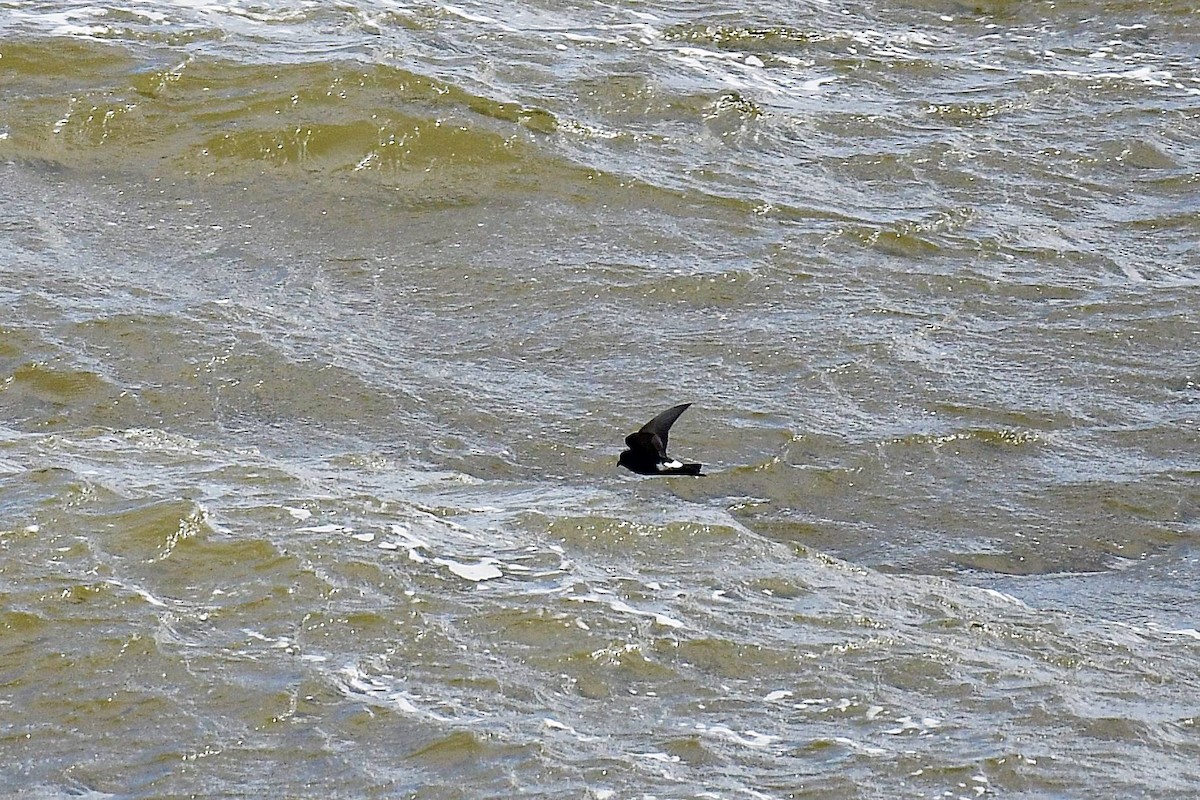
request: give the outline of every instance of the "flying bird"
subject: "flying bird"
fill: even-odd
[[[646,475],[701,475],[702,463],[683,463],[668,456],[667,451],[669,429],[678,417],[692,404],[685,403],[673,407],[661,413],[645,425],[638,431],[627,436],[624,441],[629,449],[622,452],[618,464],[636,473]]]

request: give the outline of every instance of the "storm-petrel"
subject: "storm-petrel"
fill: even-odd
[[[673,407],[661,413],[645,425],[638,431],[627,436],[625,442],[629,449],[622,452],[619,459],[619,464],[636,473],[646,475],[701,475],[702,464],[696,463],[682,463],[667,455],[668,433],[673,423],[692,403],[685,403]]]

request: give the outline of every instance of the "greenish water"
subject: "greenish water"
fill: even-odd
[[[373,4],[100,6],[12,3],[0,11],[0,476],[0,783],[12,797],[216,797],[1193,797],[1200,782],[1197,710],[1200,453],[1196,17],[1184,4],[875,4],[530,6]],[[706,479],[640,479],[616,468],[622,438],[664,407],[694,402],[672,431],[671,452],[709,465]]]

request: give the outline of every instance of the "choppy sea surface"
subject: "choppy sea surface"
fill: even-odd
[[[697,2],[122,2],[0,2],[0,786],[5,797],[622,798],[1195,798],[1200,792],[1200,19],[1192,2]],[[707,478],[639,478],[616,467],[623,437],[667,406],[692,401],[670,436],[673,455],[707,464]]]

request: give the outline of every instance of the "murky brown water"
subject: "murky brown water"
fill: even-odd
[[[1182,3],[765,5],[749,12],[719,6],[263,5],[82,6],[16,3],[0,11],[0,439],[0,783],[11,796],[582,797],[1193,797],[1198,787],[1200,396],[1196,19]],[[672,452],[710,465],[704,480],[637,478],[615,467],[622,438],[664,407],[693,401],[671,433]]]

